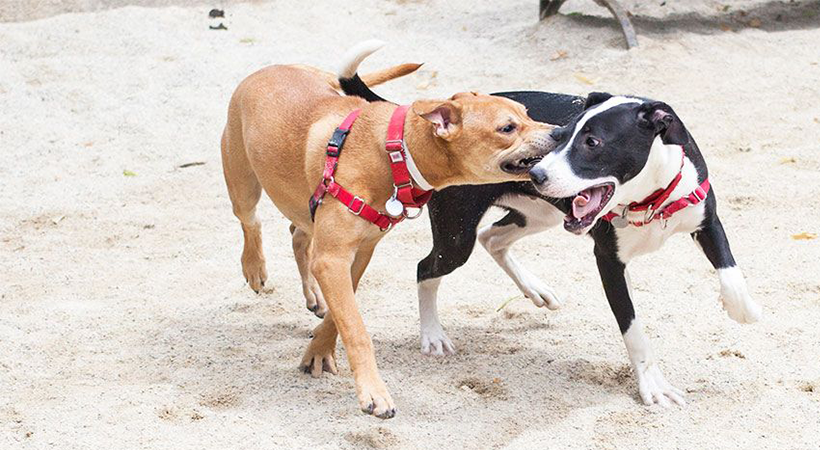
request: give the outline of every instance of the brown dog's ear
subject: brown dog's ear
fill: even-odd
[[[434,134],[442,139],[449,140],[455,137],[460,130],[462,108],[458,103],[451,101],[443,101],[424,100],[413,103],[413,111],[421,117],[434,125]]]

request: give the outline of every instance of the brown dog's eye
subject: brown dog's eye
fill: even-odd
[[[596,147],[600,144],[600,140],[596,138],[589,136],[591,137],[587,137],[586,141],[586,145],[590,148],[594,148]]]
[[[507,134],[511,133],[516,130],[517,126],[515,124],[511,123],[497,130],[502,133]]]

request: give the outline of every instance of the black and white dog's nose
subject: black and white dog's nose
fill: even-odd
[[[546,170],[538,165],[537,165],[531,169],[530,168],[529,174],[534,184],[541,185],[545,183],[548,179]]]

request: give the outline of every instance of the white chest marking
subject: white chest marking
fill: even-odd
[[[671,235],[678,233],[691,233],[698,230],[704,220],[705,201],[696,205],[687,207],[679,211],[669,218],[664,229],[662,221],[657,219],[641,227],[630,226],[615,230],[618,241],[618,257],[625,263],[637,256],[656,251],[660,248]],[[682,178],[678,185],[671,194],[666,204],[671,203],[695,190],[699,184],[697,171],[692,162],[687,158],[682,169]],[[627,218],[632,221],[644,221],[644,212],[628,213]],[[624,207],[618,206],[613,210],[620,214]]]

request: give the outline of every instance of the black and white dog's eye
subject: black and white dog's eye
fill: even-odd
[[[507,134],[511,133],[517,129],[516,125],[512,123],[509,124],[499,129],[498,131],[502,133]]]
[[[591,137],[587,137],[586,141],[586,145],[590,148],[592,148],[596,147],[600,144],[600,140],[596,138],[589,136]]]

